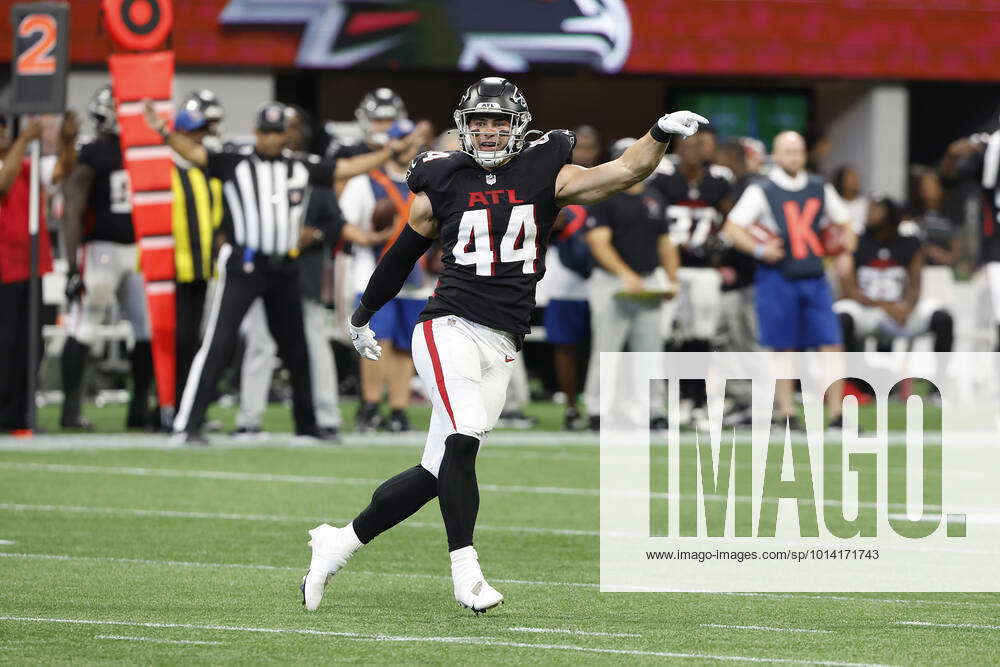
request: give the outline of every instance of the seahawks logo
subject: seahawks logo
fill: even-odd
[[[359,64],[380,65],[414,63],[419,67],[455,68],[466,70],[491,69],[504,72],[525,71],[537,63],[572,63],[586,65],[603,72],[618,72],[627,60],[631,46],[631,20],[624,0],[565,0],[558,2],[521,3],[521,12],[496,12],[496,0],[442,0],[436,3],[405,0],[230,0],[218,18],[222,25],[292,26],[305,25],[296,60],[298,67],[345,68]]]

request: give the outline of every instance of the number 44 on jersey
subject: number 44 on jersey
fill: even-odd
[[[521,263],[522,274],[534,274],[537,270],[538,246],[534,204],[520,204],[512,207],[505,232],[500,243],[499,254],[495,250],[491,228],[492,224],[490,208],[466,211],[462,216],[453,255],[456,263],[460,265],[475,265],[477,275],[485,276],[496,275],[496,264]]]

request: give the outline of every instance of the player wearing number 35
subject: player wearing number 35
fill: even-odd
[[[412,161],[406,183],[415,195],[406,226],[378,264],[350,322],[353,343],[361,356],[375,361],[381,352],[368,320],[399,291],[413,266],[435,238],[440,237],[445,270],[413,333],[412,354],[416,370],[429,389],[433,410],[422,462],[378,486],[368,507],[343,529],[324,524],[311,531],[312,559],[302,586],[305,606],[312,611],[319,606],[329,580],[359,548],[421,508],[426,502],[438,497],[447,534],[456,600],[479,613],[500,604],[504,597],[485,581],[472,542],[479,501],[474,461],[481,443],[498,420],[516,354],[527,331],[538,280],[542,277],[548,238],[558,210],[569,204],[594,204],[647,178],[662,159],[671,134],[692,135],[706,119],[685,110],[663,116],[617,159],[588,169],[569,163],[575,139],[573,133],[555,129],[532,140],[527,129],[531,117],[525,97],[513,83],[501,78],[485,78],[470,86],[463,94],[454,115],[461,142],[460,151],[422,153]]]

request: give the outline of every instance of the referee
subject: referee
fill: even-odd
[[[255,298],[263,299],[269,327],[291,377],[296,435],[319,437],[313,406],[308,351],[305,337],[297,259],[302,221],[312,187],[332,187],[335,178],[348,178],[379,166],[406,144],[398,141],[376,152],[334,162],[297,156],[285,150],[287,117],[285,105],[273,102],[264,105],[257,114],[254,148],[214,153],[182,133],[166,131],[165,122],[156,115],[149,101],[144,109],[147,123],[162,134],[167,144],[183,158],[203,170],[207,177],[221,180],[224,206],[223,230],[226,238],[218,257],[219,288],[212,305],[203,342],[193,361],[173,428],[181,442],[206,444],[201,428],[220,373],[229,361],[236,344],[240,323]]]

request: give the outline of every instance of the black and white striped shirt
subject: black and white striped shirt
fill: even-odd
[[[222,180],[225,211],[223,227],[227,239],[237,246],[265,255],[281,256],[289,254],[296,246],[312,186],[329,188],[333,185],[334,162],[288,151],[275,158],[265,158],[252,149],[209,153],[206,173]]]

